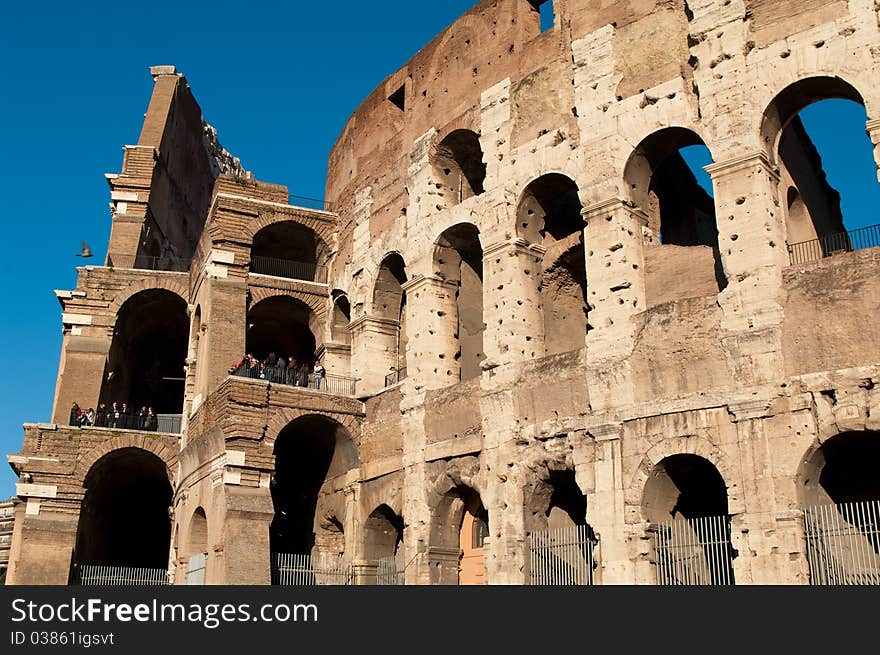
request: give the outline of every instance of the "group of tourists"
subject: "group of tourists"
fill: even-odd
[[[249,353],[244,356],[241,361],[233,363],[228,372],[230,375],[258,379],[262,379],[280,384],[295,386],[321,388],[321,383],[325,376],[325,369],[320,363],[310,366],[308,362],[298,362],[295,357],[286,358],[271,351],[266,358],[261,361]]]
[[[144,406],[136,411],[125,403],[114,402],[109,409],[105,403],[101,403],[97,411],[92,408],[84,410],[75,401],[70,410],[69,425],[80,427],[103,427],[152,431],[158,431],[158,418],[152,407]]]

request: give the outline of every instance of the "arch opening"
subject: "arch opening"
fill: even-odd
[[[880,432],[872,431],[851,431],[836,435],[823,443],[812,455],[806,463],[803,474],[804,504],[809,505],[855,503],[880,500],[880,478],[877,474],[877,466],[880,461]]]
[[[186,302],[175,293],[162,289],[150,289],[136,294],[127,300],[118,311],[107,363],[107,372],[102,386],[101,401],[109,411],[116,402],[121,410],[127,410],[129,419],[116,422],[117,427],[149,429],[144,422],[137,424],[135,420],[141,408],[152,408],[155,414],[182,414],[187,353],[189,344],[190,324]]]
[[[875,222],[873,209],[880,200],[880,191],[873,145],[865,130],[867,116],[863,99],[857,90],[842,79],[821,76],[801,80],[789,86],[776,97],[764,112],[761,129],[762,137],[770,159],[777,165],[779,172],[779,196],[785,210],[785,220],[791,263],[800,264],[836,254],[879,245],[873,230],[862,230]]]
[[[478,377],[481,373],[480,363],[485,359],[483,340],[485,328],[483,316],[483,253],[479,238],[479,230],[471,224],[459,224],[446,230],[437,241],[434,257],[435,275],[457,285],[454,316],[440,317],[454,323],[453,333],[457,341],[454,359],[457,364],[457,381],[465,381]]]
[[[584,246],[582,208],[577,184],[569,177],[555,172],[538,177],[525,188],[517,210],[517,233],[519,237],[546,248],[540,293],[543,312],[545,354],[551,355],[583,348],[588,328],[588,307],[585,250]]]
[[[400,373],[406,371],[406,349],[407,341],[406,318],[406,294],[403,287],[407,280],[406,267],[403,259],[398,253],[392,253],[383,259],[376,281],[373,297],[373,311],[376,316],[385,320],[392,328],[387,350],[389,358],[384,364],[386,374],[397,381],[401,378]]]
[[[167,568],[171,535],[171,521],[168,513],[173,495],[165,463],[153,453],[132,447],[115,450],[105,455],[92,466],[84,480],[85,494],[80,513],[73,561],[75,566],[92,565],[161,569]]]
[[[294,221],[281,221],[263,228],[255,234],[252,243],[250,268],[251,272],[287,278],[326,283],[326,264],[328,249],[322,239],[311,229]]]
[[[364,551],[366,559],[376,561],[395,557],[402,552],[404,525],[403,519],[385,504],[378,506],[369,516],[364,527],[365,540]]]
[[[315,358],[316,344],[315,333],[311,327],[315,320],[312,310],[304,303],[288,296],[275,296],[256,303],[248,312],[246,340],[247,354],[252,355],[256,362],[262,362],[262,372],[265,379],[280,383],[292,383],[295,376],[295,371],[303,367],[310,370]],[[260,367],[251,366],[239,373],[259,377]]]
[[[485,585],[484,541],[489,535],[489,516],[477,491],[465,485],[457,485],[443,496],[432,515],[431,536],[432,546],[459,553],[458,561],[454,571],[449,570],[442,572],[440,581],[446,583],[455,582],[462,585]]]
[[[438,209],[458,204],[469,198],[483,193],[486,174],[486,165],[483,160],[483,153],[478,136],[475,132],[465,129],[458,129],[446,136],[436,147],[432,160],[436,187],[441,199]]]
[[[331,341],[337,344],[350,345],[351,341],[351,336],[349,326],[351,319],[351,310],[350,303],[346,295],[340,293],[334,297],[331,324]]]
[[[683,282],[692,290],[720,292],[727,284],[721,260],[712,186],[701,166],[712,163],[712,156],[702,139],[692,130],[671,126],[651,134],[640,143],[630,157],[625,168],[624,178],[629,199],[647,215],[648,229],[660,245],[646,248],[646,264],[649,270],[660,270],[675,259],[679,268],[687,268],[688,274]],[[669,284],[682,275],[660,273],[658,283]],[[685,251],[675,249],[690,248]]]
[[[345,428],[336,422],[321,416],[307,416],[292,421],[279,434],[274,447],[275,469],[271,485],[275,515],[270,528],[270,545],[273,552],[309,555],[316,544],[316,532],[326,533],[333,525],[316,525],[316,510],[321,496],[332,493],[329,483],[358,465],[356,448]],[[343,535],[341,522],[335,520],[339,535]]]
[[[726,483],[717,468],[709,461],[699,456],[690,454],[677,454],[665,458],[654,467],[645,485],[642,502],[642,514],[653,525],[658,584],[700,584],[723,585],[733,584],[733,558],[735,554],[732,548]]]

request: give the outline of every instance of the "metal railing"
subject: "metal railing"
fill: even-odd
[[[532,585],[594,585],[594,550],[596,542],[589,525],[578,525],[554,530],[534,532],[529,535],[528,550],[528,583]]]
[[[250,271],[254,273],[286,278],[326,284],[327,280],[327,268],[319,265],[264,256],[251,256]]]
[[[168,585],[167,569],[161,568],[146,568],[98,565],[82,565],[78,568],[74,583],[83,586],[161,586]]]
[[[189,272],[192,259],[187,259],[172,257],[159,257],[140,255],[136,256],[133,262],[130,266],[123,266],[118,262],[127,260],[130,255],[111,254],[108,255],[108,266],[112,267],[129,268],[143,270],[174,272]]]
[[[394,555],[378,560],[376,578],[376,585],[383,586],[397,586],[405,584],[405,571],[400,569],[397,559]]]
[[[815,239],[789,244],[790,264],[795,265],[811,262],[840,253],[849,252],[880,246],[880,225],[874,225],[854,230],[838,233]]]
[[[340,557],[322,557],[314,558],[310,555],[290,553],[272,553],[272,564],[271,581],[272,585],[285,586],[346,586],[353,585],[355,578],[351,564]]]
[[[313,373],[303,374],[291,369],[279,369],[274,366],[248,368],[242,367],[229,372],[231,376],[253,379],[265,380],[271,383],[289,386],[305,388],[330,394],[355,397],[355,379],[347,377],[329,374],[327,375],[317,376]]]
[[[880,585],[880,500],[807,507],[804,512],[806,542],[811,585]]]
[[[405,366],[403,368],[396,370],[385,376],[385,386],[387,387],[395,384],[407,378],[407,370]]]
[[[333,205],[328,201],[307,197],[288,194],[288,205],[311,209],[315,209],[323,211],[332,212],[333,210]]]
[[[157,414],[152,417],[140,416],[136,414],[121,414],[118,418],[108,411],[107,415],[97,416],[93,427],[144,431],[177,434],[181,433],[182,414]],[[92,425],[82,424],[78,427],[92,427]]]
[[[712,516],[690,519],[679,519],[659,524],[654,528],[653,541],[653,553],[658,585],[705,585],[724,586],[734,584],[733,578],[730,516]]]

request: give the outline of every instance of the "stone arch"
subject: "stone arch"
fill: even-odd
[[[267,423],[264,435],[263,442],[270,442],[274,443],[283,429],[294,420],[307,416],[316,415],[335,422],[344,427],[355,444],[359,441],[360,429],[361,424],[358,417],[354,413],[348,414],[318,411],[310,409],[301,409],[285,407],[280,407],[274,411]],[[352,410],[361,403],[351,400]],[[267,443],[268,451],[271,452],[271,446]]]
[[[364,557],[369,560],[377,560],[394,557],[402,549],[404,534],[404,521],[401,515],[388,505],[383,503],[375,508],[367,517],[364,523]]]
[[[208,552],[208,522],[205,510],[200,505],[191,514],[187,529],[187,537],[185,550],[182,554],[187,557]]]
[[[471,197],[483,194],[487,168],[483,157],[485,157],[479,135],[472,130],[459,128],[452,131],[436,143],[430,158],[433,170],[433,180],[436,192],[442,198],[441,205],[447,207],[456,205]]]
[[[712,464],[718,471],[727,485],[728,513],[732,515],[745,513],[744,499],[741,494],[740,476],[738,471],[720,448],[703,437],[694,435],[686,435],[666,438],[649,449],[645,454],[625,489],[625,501],[629,506],[641,507],[643,491],[651,473],[663,460],[674,455],[685,454],[697,455]]]
[[[858,428],[844,431],[835,430],[832,436],[813,443],[801,458],[797,473],[799,499],[803,507],[817,505],[880,500],[880,484],[876,475],[877,464],[880,460],[880,432]]]
[[[241,234],[248,244],[252,244],[255,235],[260,231],[275,224],[288,221],[297,223],[314,232],[327,248],[332,244],[335,227],[335,222],[328,218],[321,217],[317,214],[278,211],[261,213],[256,220],[249,221]]]
[[[326,297],[311,293],[294,289],[283,289],[275,287],[268,287],[250,284],[248,288],[250,299],[249,307],[252,307],[262,301],[277,297],[286,297],[294,299],[308,306],[316,320],[324,318],[327,314]]]
[[[175,485],[175,470],[178,459],[178,441],[177,437],[145,436],[136,434],[126,433],[114,437],[103,442],[80,456],[77,460],[74,476],[81,485],[91,468],[104,456],[114,451],[129,448],[135,448],[144,450],[158,457],[165,463],[169,482],[174,489]]]
[[[853,84],[836,74],[830,75],[816,74],[791,78],[788,84],[775,94],[761,114],[759,130],[761,144],[770,162],[776,164],[779,140],[785,128],[797,115],[802,110],[811,104],[825,99],[848,99],[866,107],[865,98]]]
[[[144,291],[157,290],[165,290],[176,294],[184,303],[189,304],[189,292],[187,277],[166,275],[157,278],[132,282],[126,287],[118,292],[108,307],[108,311],[115,317],[124,304],[134,296]]]

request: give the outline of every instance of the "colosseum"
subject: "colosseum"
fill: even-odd
[[[880,3],[867,0],[554,0],[552,26],[539,19],[552,0],[482,0],[380,84],[351,116],[330,153],[325,200],[314,203],[291,196],[285,186],[259,181],[221,146],[183,75],[172,66],[152,67],[153,91],[137,144],[125,146],[120,174],[106,174],[111,199],[109,247],[104,266],[80,266],[75,289],[55,291],[62,308],[63,338],[51,423],[25,424],[22,449],[7,457],[18,478],[9,584],[880,584],[880,341],[873,329],[880,300],[880,238],[846,232],[838,199],[798,113],[825,98],[861,103],[876,165],[880,165]],[[711,194],[688,166],[681,150],[697,145],[708,148]],[[72,404],[99,409],[88,421],[71,417]]]

